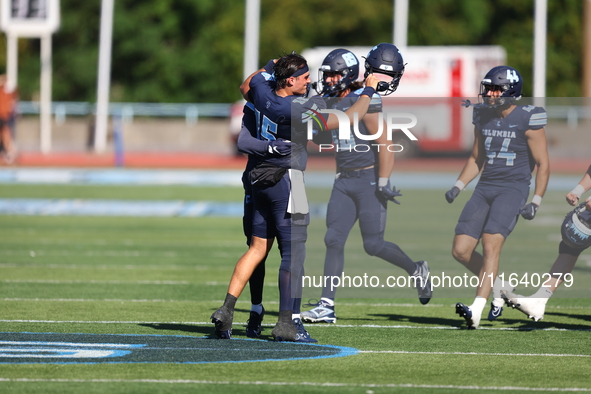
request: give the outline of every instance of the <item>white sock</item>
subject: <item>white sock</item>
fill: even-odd
[[[504,290],[503,283],[505,281],[503,281],[497,276],[493,284],[492,290],[492,294],[493,298],[501,298],[501,294],[500,292],[503,288]],[[506,285],[506,281],[504,284]]]
[[[299,319],[301,317],[300,314],[300,313],[295,314],[294,312],[292,315],[292,320],[297,319],[295,318]]]
[[[322,301],[329,305],[330,306],[334,306],[334,301],[335,300],[324,297],[322,297],[321,300]]]
[[[503,307],[505,304],[505,302],[503,298],[493,298],[492,303],[495,307]]]
[[[260,304],[251,304],[251,311],[253,311],[259,314],[261,314],[263,310],[263,306],[262,303]]]
[[[547,288],[541,287],[540,287],[536,293],[531,296],[531,298],[535,298],[542,299],[542,302],[546,303],[549,298],[553,295],[553,292]]]
[[[487,301],[487,299],[483,297],[477,296],[474,301],[472,305],[469,306],[469,307],[473,314],[481,315]]]

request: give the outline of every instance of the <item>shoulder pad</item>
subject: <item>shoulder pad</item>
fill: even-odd
[[[529,129],[539,129],[544,127],[547,123],[547,114],[544,108],[543,108],[530,105],[522,107],[523,111],[527,112],[526,117],[529,117],[528,121],[528,125]]]
[[[246,103],[243,109],[243,113],[245,113],[247,112],[247,108],[254,112],[255,109],[254,104],[250,102],[246,102]]]

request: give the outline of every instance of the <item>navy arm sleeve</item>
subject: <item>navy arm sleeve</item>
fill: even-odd
[[[238,139],[237,143],[237,147],[240,152],[248,154],[252,154],[260,156],[265,156],[268,152],[268,148],[269,142],[267,141],[260,140],[252,136],[250,132],[247,127],[246,128],[243,123]]]
[[[275,62],[274,63],[274,59],[272,59],[268,61],[268,62],[264,67],[265,71],[270,74],[273,74]]]

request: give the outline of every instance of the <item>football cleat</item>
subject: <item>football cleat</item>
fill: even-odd
[[[420,302],[424,305],[428,303],[432,297],[433,292],[432,291],[430,276],[429,272],[430,272],[428,264],[426,261],[420,261],[416,263],[417,265],[417,272],[412,276],[417,278],[415,283],[417,289]]]
[[[480,320],[480,316],[473,316],[472,310],[467,306],[461,303],[456,303],[456,313],[461,317],[465,319],[468,327],[468,329],[474,329],[478,328]]]
[[[305,311],[301,313],[301,319],[306,322],[314,323],[321,322],[332,323],[336,323],[336,316],[334,308],[334,304],[333,306],[328,305],[324,300],[320,300],[311,311]]]
[[[263,307],[261,314],[254,311],[250,311],[250,317],[247,322],[246,332],[246,336],[252,338],[257,338],[261,337],[262,327],[261,327],[265,312]]]
[[[293,323],[296,328],[298,331],[295,342],[314,343],[319,342],[315,339],[311,338],[309,333],[308,332],[305,328],[300,318],[295,318],[294,320],[293,318]]]
[[[293,322],[278,322],[275,326],[272,331],[272,335],[275,341],[293,341],[295,342],[299,333]]]
[[[233,314],[234,311],[224,306],[222,306],[211,315],[211,319],[215,326],[215,335],[220,339],[231,339],[232,330]]]
[[[493,321],[495,320],[502,315],[503,307],[501,306],[495,306],[491,301],[491,308],[488,315],[488,319],[489,321]]]
[[[275,341],[290,341],[295,342],[299,333],[291,318],[292,312],[291,310],[287,310],[283,311],[280,311],[278,321],[272,331],[272,335]]]
[[[501,294],[507,305],[511,306],[512,308],[517,309],[526,315],[535,322],[543,319],[545,310],[545,303],[542,298],[534,298],[526,297],[503,290],[502,289]]]

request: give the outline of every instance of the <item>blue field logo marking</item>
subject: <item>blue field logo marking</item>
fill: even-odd
[[[122,357],[131,353],[131,351],[120,349],[137,348],[142,347],[146,345],[112,344],[106,343],[102,344],[82,343],[56,342],[24,341],[4,341],[0,340],[0,360],[5,358],[12,359],[86,359]]]
[[[328,345],[277,342],[260,340],[236,339],[226,341],[201,337],[157,335],[78,334],[48,333],[9,333],[0,333],[0,364],[88,364],[111,363],[176,363],[187,364],[256,362],[343,357],[358,354],[357,349]]]

